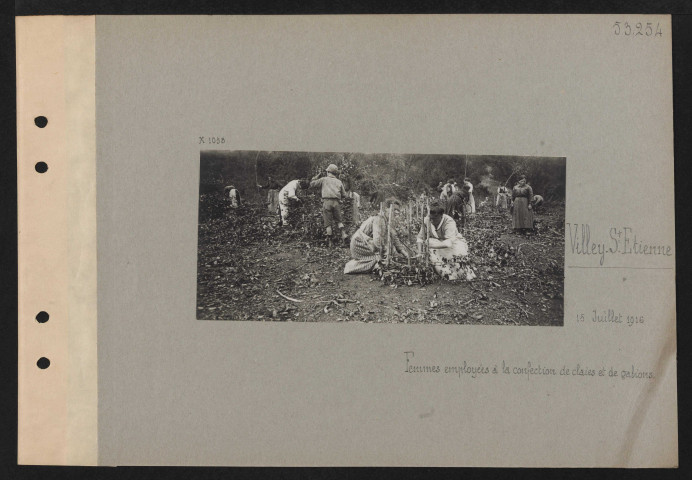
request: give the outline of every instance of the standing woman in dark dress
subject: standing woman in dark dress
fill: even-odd
[[[512,226],[513,229],[523,233],[528,229],[533,229],[533,213],[531,203],[533,196],[533,192],[531,186],[527,184],[526,177],[522,175],[517,185],[513,186],[512,197],[514,201],[513,207]]]

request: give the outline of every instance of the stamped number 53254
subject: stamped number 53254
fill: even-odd
[[[651,22],[638,22],[632,24],[628,22],[618,22],[613,23],[613,33],[617,36],[628,36],[635,37],[640,36],[645,37],[651,37],[662,36],[662,31],[659,23],[654,24]]]

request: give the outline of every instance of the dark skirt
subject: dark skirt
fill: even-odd
[[[268,208],[269,212],[274,213],[278,212],[279,206],[279,191],[274,189],[270,189],[267,196],[267,200]]]
[[[527,197],[517,197],[514,201],[513,209],[512,226],[513,229],[533,229],[533,211],[528,209],[529,204]]]

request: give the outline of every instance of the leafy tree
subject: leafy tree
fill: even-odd
[[[497,185],[515,186],[520,174],[526,175],[536,194],[541,194],[549,200],[565,200],[565,158],[485,155],[378,154],[326,152],[234,151],[202,151],[200,158],[200,192],[222,191],[224,185],[234,184],[246,198],[257,201],[264,198],[266,192],[256,189],[256,183],[265,184],[270,176],[282,185],[293,179],[310,177],[318,173],[323,174],[331,162],[339,167],[342,178],[348,181],[352,189],[366,196],[378,191],[386,191],[401,197],[418,196],[422,191],[435,196],[438,183],[453,178],[460,184],[465,176],[469,178],[478,196],[495,195]]]

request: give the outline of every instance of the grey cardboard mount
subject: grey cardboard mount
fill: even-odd
[[[595,15],[276,16],[98,16],[17,18],[20,219],[20,463],[99,464],[100,465],[672,467],[677,465],[671,22],[669,16]],[[383,153],[451,153],[566,157],[567,175],[566,223],[589,226],[591,244],[607,242],[612,228],[629,228],[641,243],[672,246],[672,256],[619,255],[600,266],[598,256],[576,251],[566,237],[564,327],[196,321],[197,211],[201,136],[224,137],[223,149]],[[53,312],[44,328],[30,318],[43,308],[34,295],[50,283]],[[593,311],[611,310],[645,320],[637,325],[592,322]],[[500,373],[476,376],[444,374],[445,366],[496,365]],[[570,375],[505,374],[502,367],[523,368],[531,364],[575,372]],[[418,365],[440,365],[441,375],[407,373],[405,352],[414,352]],[[50,369],[34,367],[54,339]],[[48,127],[39,130],[32,123],[38,112],[50,111]],[[32,165],[52,152],[47,173],[38,176]],[[66,251],[62,264],[46,250]],[[57,91],[55,103],[40,92]]]

